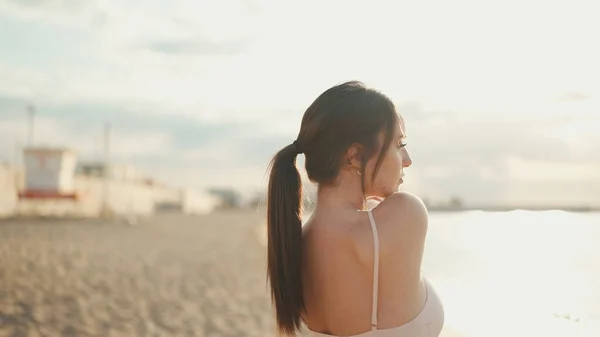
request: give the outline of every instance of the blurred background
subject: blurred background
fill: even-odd
[[[428,205],[431,218],[424,269],[439,290],[446,308],[446,336],[600,336],[600,58],[596,42],[600,26],[593,1],[334,1],[255,1],[5,0],[0,2],[0,219],[0,336],[269,336],[275,333],[266,284],[264,258],[264,198],[267,164],[274,153],[296,139],[303,112],[319,94],[336,83],[357,79],[388,94],[406,119],[409,151],[415,164],[407,170],[402,189],[420,195]],[[307,210],[314,199],[315,187],[307,184]]]

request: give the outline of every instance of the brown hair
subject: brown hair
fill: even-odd
[[[347,152],[351,146],[359,144],[363,195],[365,191],[364,171],[366,163],[379,149],[379,154],[371,180],[372,182],[381,164],[386,149],[390,146],[398,117],[394,106],[390,99],[378,91],[368,88],[362,82],[352,81],[337,85],[323,92],[310,106],[304,114],[297,140],[280,150],[272,159],[267,201],[268,245],[268,265],[267,276],[270,282],[272,301],[275,307],[278,332],[293,335],[301,328],[301,313],[305,310],[301,275],[302,215],[302,184],[300,175],[296,167],[296,158],[299,153],[305,153],[305,165],[308,176],[311,181],[320,185],[330,185],[335,184]],[[379,136],[383,132],[383,144],[379,144]]]

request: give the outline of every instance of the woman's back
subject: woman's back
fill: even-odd
[[[379,281],[376,291],[378,295],[376,324],[380,331],[392,330],[421,323],[412,321],[424,311],[428,297],[428,285],[422,281],[420,268],[427,225],[426,211],[420,200],[408,194],[398,193],[389,197],[372,211],[376,233],[371,225],[368,212],[360,211],[341,214],[317,213],[304,225],[303,246],[303,281],[306,310],[304,321],[311,330],[319,335],[352,336],[372,330],[373,296],[373,280]],[[432,320],[441,327],[443,316],[439,317],[439,308],[434,308]],[[422,327],[410,327],[411,332]],[[379,262],[374,257],[378,251]]]
[[[364,232],[363,225],[357,215],[354,219],[325,219],[314,218],[308,221],[304,227],[303,240],[303,277],[304,295],[306,310],[304,321],[313,331],[344,333],[348,331],[356,331],[353,326],[364,327],[370,327],[370,319],[372,296],[371,290],[373,274],[372,270],[373,264],[360,257],[358,246],[360,234],[356,231]],[[366,251],[361,255],[370,255]],[[343,222],[347,220],[355,223]]]

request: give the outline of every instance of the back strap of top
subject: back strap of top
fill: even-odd
[[[369,218],[373,234],[374,244],[374,263],[373,290],[372,309],[372,313],[371,322],[372,330],[377,330],[378,314],[378,298],[379,264],[379,240],[378,233],[375,221],[373,216],[371,210],[367,211]]]

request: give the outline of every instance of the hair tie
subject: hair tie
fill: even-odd
[[[294,140],[292,144],[292,146],[293,146],[296,153],[298,154],[302,154],[303,152],[300,148],[300,147],[297,140]]]

